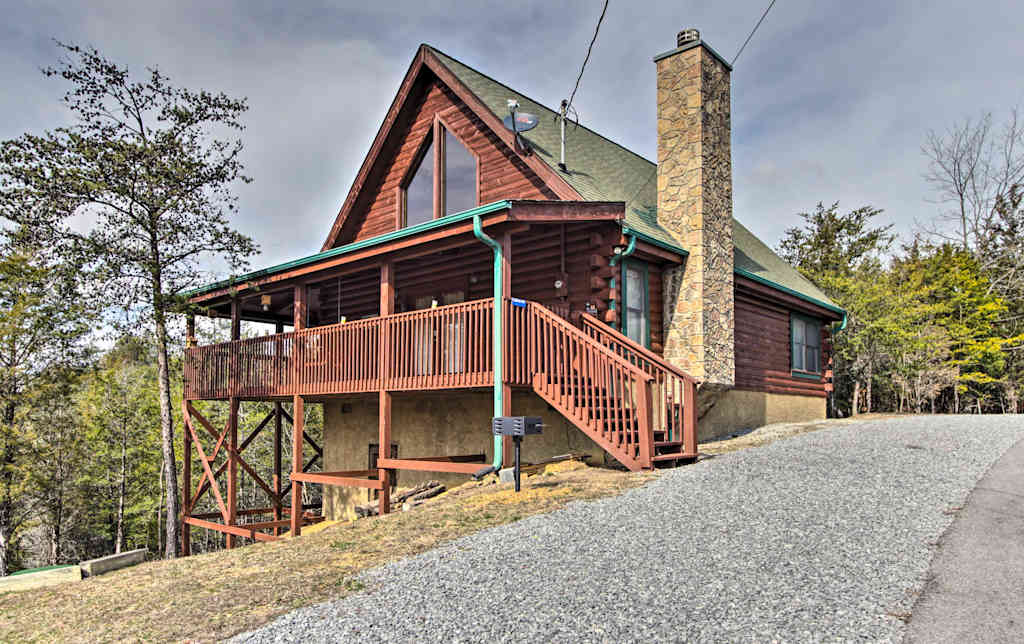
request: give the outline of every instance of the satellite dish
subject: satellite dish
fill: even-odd
[[[507,116],[502,120],[505,127],[517,133],[522,133],[530,130],[536,127],[539,122],[539,118],[532,114],[517,111],[512,115]],[[513,124],[513,117],[515,120]]]

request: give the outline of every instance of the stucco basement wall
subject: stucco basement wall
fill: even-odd
[[[732,389],[724,392],[713,407],[698,422],[698,441],[713,440],[743,429],[750,429],[773,423],[786,422],[802,422],[826,419],[826,397],[780,394]]]
[[[398,444],[398,456],[402,458],[486,453],[488,464],[492,461],[493,438],[490,430],[492,399],[490,392],[432,393],[394,394],[392,406],[392,441]],[[370,443],[378,443],[378,403],[376,397],[369,399],[324,402],[324,471],[367,469]],[[533,393],[513,392],[512,415],[541,416],[546,426],[543,435],[524,438],[522,456],[527,463],[574,450],[590,454],[590,463],[603,463],[605,453],[601,448]],[[368,503],[372,490],[324,486],[325,515],[332,520],[354,518],[354,505]],[[458,485],[471,479],[464,475],[402,470],[398,472],[398,488],[406,488],[434,478],[448,485]]]

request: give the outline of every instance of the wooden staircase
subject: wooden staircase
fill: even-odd
[[[508,316],[509,350],[512,372],[531,374],[530,384],[536,393],[627,468],[635,471],[669,466],[696,460],[696,381],[649,351],[591,316],[583,315],[580,329],[543,306],[532,302],[512,301]]]

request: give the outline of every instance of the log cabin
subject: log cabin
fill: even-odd
[[[389,512],[392,489],[437,477],[459,480],[486,469],[509,467],[510,444],[490,431],[494,416],[541,416],[546,430],[522,443],[526,460],[573,451],[636,471],[693,461],[699,441],[772,422],[823,419],[830,387],[829,343],[833,327],[845,312],[732,216],[730,65],[692,30],[680,31],[675,48],[653,58],[657,77],[657,162],[650,161],[428,45],[420,46],[319,252],[189,292],[191,309],[184,372],[183,550],[189,553],[191,526],[225,532],[229,548],[239,538],[274,540],[284,528],[297,536],[308,521],[351,516],[355,504],[377,499],[381,513]],[[243,450],[264,427],[274,427],[275,469],[269,483],[244,460]],[[231,319],[232,341],[196,347],[195,314]],[[239,444],[238,407],[250,401],[272,401],[274,410]],[[238,467],[243,467],[269,498],[268,507],[238,509]],[[218,431],[196,408],[197,400],[225,400],[230,410],[227,425]],[[302,428],[306,404],[323,405],[323,445],[311,441]],[[282,442],[287,422],[292,438],[290,483],[282,488]],[[302,485],[323,485],[321,512],[303,506]],[[275,334],[241,338],[242,320],[274,325]],[[209,491],[219,511],[194,514],[198,498]],[[528,114],[537,117],[533,129],[519,131]]]

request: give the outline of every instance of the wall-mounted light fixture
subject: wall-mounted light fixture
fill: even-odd
[[[260,300],[261,307],[262,311],[267,312],[270,310],[271,302],[271,297],[268,293],[267,295],[261,295]]]

